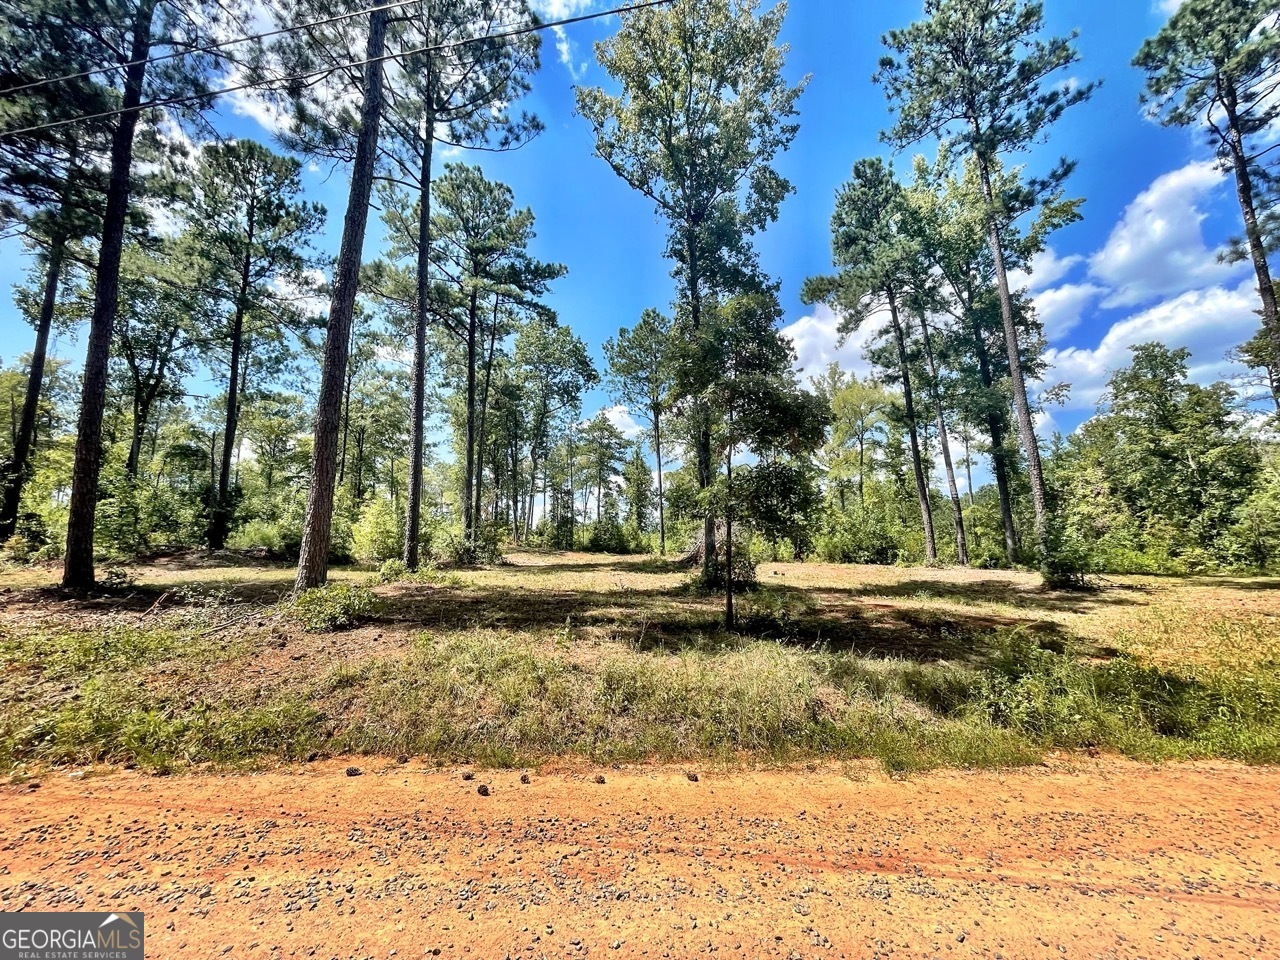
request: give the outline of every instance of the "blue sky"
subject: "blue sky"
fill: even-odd
[[[1080,162],[1069,189],[1085,199],[1084,220],[1058,233],[1028,279],[1051,338],[1049,383],[1071,382],[1068,403],[1050,410],[1041,429],[1069,431],[1091,413],[1109,372],[1126,363],[1130,344],[1153,339],[1192,349],[1194,376],[1208,382],[1233,372],[1223,355],[1258,325],[1248,267],[1219,265],[1215,251],[1237,228],[1238,210],[1225,176],[1216,170],[1198,132],[1162,128],[1142,117],[1137,99],[1143,78],[1128,64],[1144,38],[1156,32],[1178,0],[1046,0],[1048,24],[1055,33],[1079,30],[1081,59],[1071,73],[1082,80],[1104,80],[1092,100],[1072,110],[1026,162],[1041,171],[1064,153]],[[545,35],[542,70],[526,103],[547,125],[543,136],[514,154],[458,156],[513,186],[518,204],[531,206],[537,217],[536,256],[565,263],[570,273],[556,284],[549,302],[586,342],[602,368],[602,343],[650,306],[667,309],[674,293],[669,264],[662,259],[664,232],[647,200],[627,188],[594,153],[590,127],[573,113],[573,85],[608,83],[593,57],[592,44],[616,30],[617,20],[606,18]],[[889,153],[877,136],[891,121],[883,95],[870,80],[882,51],[880,35],[921,16],[921,0],[793,0],[785,28],[790,79],[812,78],[800,102],[800,134],[778,166],[796,187],[775,224],[757,242],[764,269],[781,282],[786,329],[807,372],[817,372],[832,359],[860,372],[867,370],[857,340],[838,347],[832,314],[800,303],[803,278],[829,269],[828,223],[835,193],[858,158]],[[335,253],[346,194],[346,169],[314,168],[304,175],[308,194],[328,206],[329,221],[321,248]],[[226,100],[216,123],[227,135],[272,141],[243,100]],[[30,333],[8,301],[0,310],[0,357],[7,363],[30,348]],[[608,8],[608,0],[533,0],[548,18]],[[7,286],[23,275],[21,248],[10,244],[0,257],[0,280]],[[78,363],[84,342],[62,339],[57,352]],[[379,253],[380,233],[375,214],[366,246],[367,260]],[[587,415],[612,404],[599,390],[587,398]],[[895,159],[905,173],[910,156]]]

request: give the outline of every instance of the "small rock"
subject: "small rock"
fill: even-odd
[[[488,785],[481,783],[477,788],[477,792],[480,796],[485,797],[490,796],[490,789]]]
[[[398,756],[396,760],[397,764],[402,765],[409,763],[409,756],[401,754],[403,755]]]
[[[520,777],[520,783],[527,785],[531,783],[531,779],[528,773],[522,773]]]
[[[475,776],[474,772],[466,771],[461,774],[461,779],[465,781],[469,781],[474,780]]]
[[[362,775],[362,771],[359,767],[353,766],[347,767],[345,772],[348,777],[356,777]]]
[[[699,782],[699,775],[696,773],[691,771],[686,773],[687,779],[691,782]]]
[[[594,781],[596,784],[600,784],[602,785],[606,783],[606,778],[601,774],[595,775]]]

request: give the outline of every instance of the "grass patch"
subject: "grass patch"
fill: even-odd
[[[169,606],[152,613],[152,593],[123,606],[32,605],[26,617],[0,607],[0,764],[118,762],[161,769],[205,763],[234,766],[319,752],[417,755],[495,765],[524,764],[566,754],[606,762],[622,760],[876,758],[890,771],[1037,763],[1047,749],[1095,748],[1147,759],[1218,757],[1261,763],[1280,762],[1280,596],[1268,580],[1213,582],[1132,578],[1114,589],[1082,596],[1046,591],[1023,575],[968,571],[765,565],[762,588],[741,599],[741,631],[729,634],[718,627],[719,599],[685,591],[670,565],[625,559],[544,554],[495,569],[409,577],[391,564],[377,586],[349,579],[277,606],[269,590],[250,603],[237,576],[166,588]],[[160,599],[149,569],[139,579]]]

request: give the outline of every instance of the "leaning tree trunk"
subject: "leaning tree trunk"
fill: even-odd
[[[112,138],[109,177],[96,276],[94,309],[91,318],[84,370],[71,490],[62,586],[69,589],[88,589],[94,585],[94,528],[102,459],[102,424],[106,398],[109,356],[118,306],[118,288],[131,186],[131,164],[151,41],[152,20],[159,0],[142,0],[134,17],[129,62],[124,71],[125,80],[119,120]]]
[[[47,256],[44,287],[35,340],[18,431],[14,439],[13,452],[4,481],[5,485],[0,505],[0,543],[7,541],[16,531],[22,488],[30,473],[30,461],[35,435],[47,355],[47,350],[56,303],[65,249],[65,240],[59,232],[54,234]]]
[[[1035,518],[1035,531],[1038,559],[1042,564],[1048,557],[1048,503],[1038,443],[1030,408],[1022,364],[1018,333],[1015,322],[1000,230],[994,207],[995,200],[986,159],[979,155],[978,161],[987,212],[988,243],[995,267],[1001,312],[1009,363],[1012,391],[1020,442],[1026,462]]]
[[[403,560],[409,571],[416,571],[420,565],[421,506],[424,466],[424,438],[427,318],[429,307],[430,281],[430,251],[431,182],[434,138],[434,112],[430,107],[424,120],[422,153],[419,177],[421,188],[418,230],[417,272],[411,408],[411,440]],[[427,84],[428,91],[432,91],[431,68],[429,61]]]
[[[365,92],[339,257],[335,272],[317,408],[311,480],[296,582],[296,590],[318,587],[326,581],[331,538],[340,420],[352,323],[377,154],[378,131],[383,105],[383,74],[381,58],[384,52],[388,12],[385,7],[372,10],[366,51]]]
[[[923,470],[922,457],[920,446],[905,336],[901,323],[895,295],[891,292],[888,297],[892,327],[897,347],[903,384],[903,395],[914,476],[925,541],[926,562],[937,563],[936,542],[929,493]]]
[[[1280,359],[1280,322],[1275,291],[1266,254],[1266,247],[1256,212],[1255,189],[1243,140],[1238,113],[1238,96],[1234,88],[1218,79],[1227,118],[1227,144],[1235,180],[1237,196],[1245,226],[1246,239],[1257,282],[1261,306],[1262,328],[1265,336],[1269,338],[1273,356]],[[1269,376],[1274,401],[1280,409],[1280,392],[1277,388],[1274,376]]]
[[[735,629],[734,592],[733,526],[732,493],[732,453],[733,449],[732,430],[732,413],[728,419],[729,425],[729,440],[726,455],[726,468],[725,549],[726,568],[725,573],[725,629],[731,631]]]
[[[956,481],[939,384],[939,372],[932,346],[927,320],[922,311],[920,318],[924,350],[930,373],[932,399],[935,412],[941,450],[952,503],[957,549],[957,562],[964,567],[969,564],[968,547],[962,505]]]

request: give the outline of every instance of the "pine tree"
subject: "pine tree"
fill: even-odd
[[[1184,0],[1157,35],[1145,42],[1133,62],[1148,75],[1143,99],[1151,114],[1167,125],[1205,127],[1220,160],[1233,174],[1246,236],[1231,250],[1231,259],[1249,259],[1256,275],[1262,322],[1258,340],[1246,352],[1256,366],[1269,370],[1274,401],[1280,406],[1280,324],[1277,297],[1267,255],[1280,243],[1277,179],[1271,132],[1280,114],[1280,26],[1280,0]]]
[[[1048,560],[1049,506],[1026,383],[1002,229],[1002,201],[994,185],[1001,156],[1026,150],[1040,141],[1067,108],[1090,97],[1094,84],[1051,84],[1049,78],[1078,61],[1073,38],[1042,38],[1044,4],[1027,0],[925,0],[926,18],[904,29],[892,31],[883,39],[892,53],[882,58],[877,77],[897,115],[896,124],[883,138],[901,148],[934,135],[975,159],[985,204],[986,234],[995,274],[1019,436],[1029,478],[1035,517],[1037,547],[1042,560]],[[1073,166],[1065,160],[1043,180],[1031,184],[1033,189],[1050,192],[1067,177]]]
[[[616,97],[599,88],[578,88],[578,111],[592,124],[598,155],[631,187],[650,199],[669,228],[667,255],[674,260],[681,291],[678,303],[696,337],[703,320],[704,305],[730,294],[763,287],[749,238],[777,218],[780,203],[793,189],[772,165],[798,133],[796,102],[805,85],[790,86],[781,74],[787,48],[777,42],[787,8],[784,2],[759,15],[754,0],[675,0],[671,5],[625,13],[619,33],[596,46],[597,60],[622,89]],[[714,481],[710,418],[696,401],[690,410],[699,485],[705,491]],[[715,560],[715,519],[710,510],[704,518],[704,576],[712,579]]]

